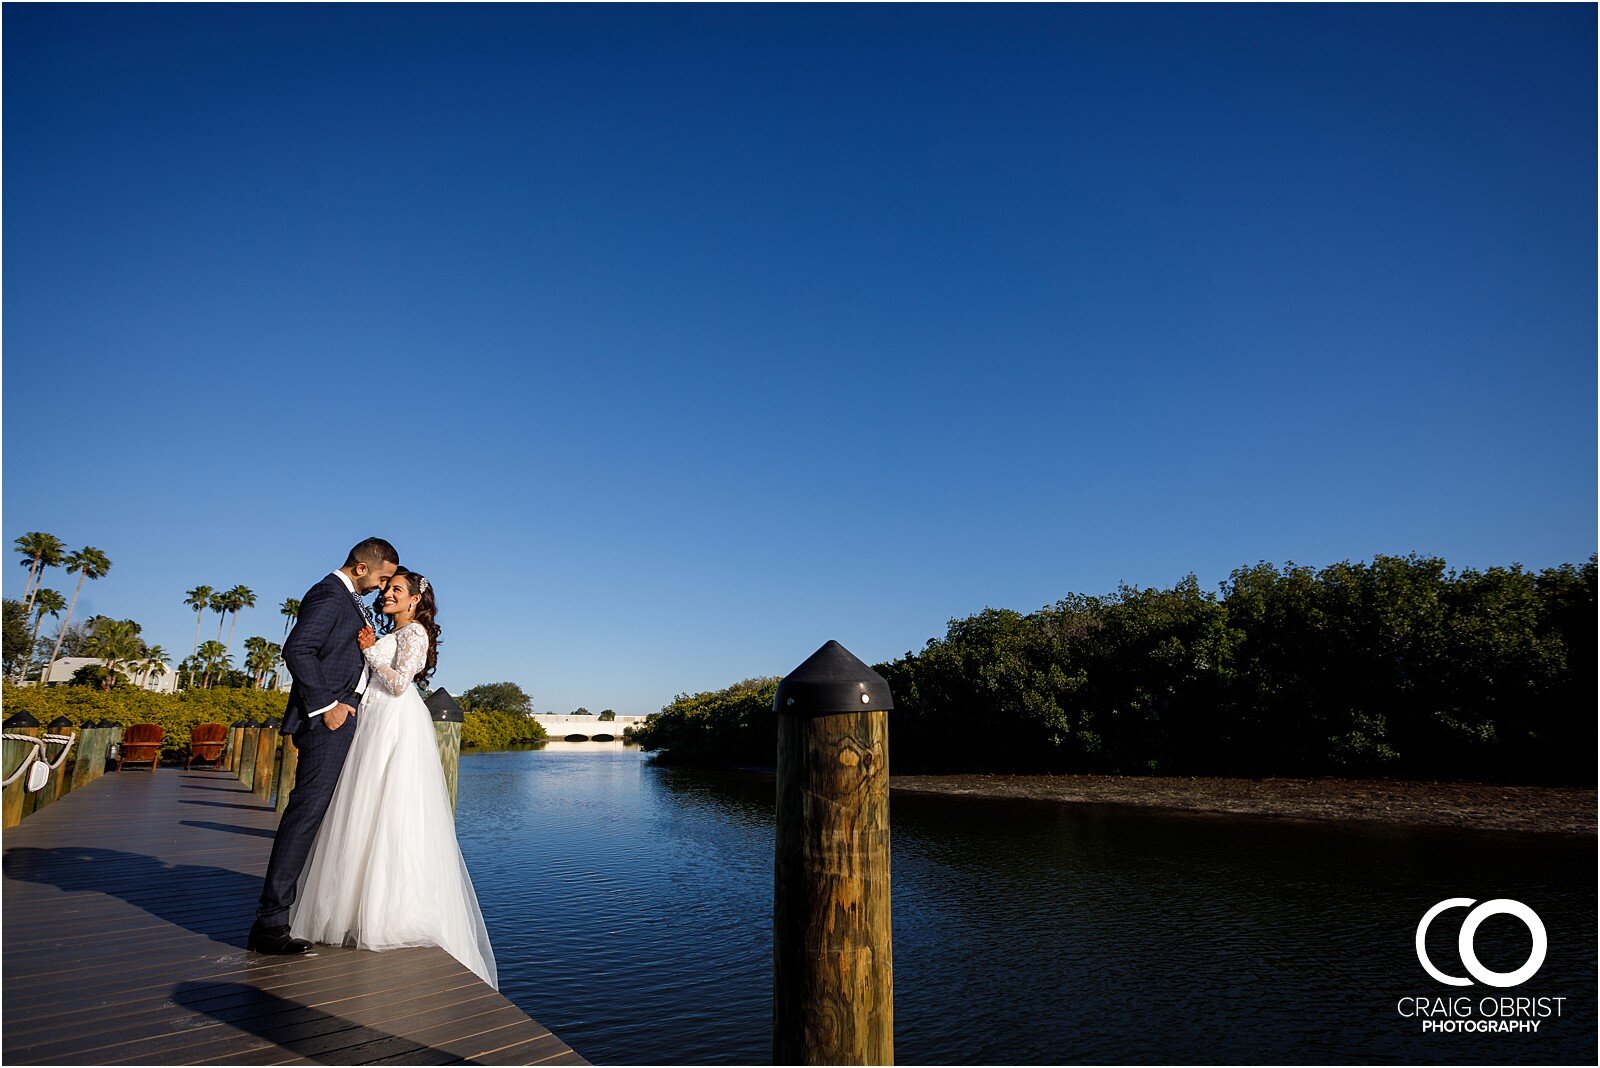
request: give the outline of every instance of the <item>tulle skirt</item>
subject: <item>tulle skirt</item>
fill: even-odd
[[[390,695],[373,679],[353,720],[356,733],[302,877],[289,922],[294,937],[379,951],[412,946],[440,946],[496,989],[496,968],[484,921],[455,834],[454,819],[436,745],[433,725],[419,692],[409,685],[401,695]]]

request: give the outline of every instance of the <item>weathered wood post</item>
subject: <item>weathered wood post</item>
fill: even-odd
[[[275,777],[280,721],[275,718],[269,718],[262,725],[259,731],[253,779],[253,791],[262,801],[270,803]]]
[[[24,772],[5,788],[0,798],[0,826],[8,830],[21,822],[27,797],[26,782],[28,775]],[[9,779],[37,748],[30,742],[6,740],[4,744],[3,773]],[[0,726],[5,732],[33,737],[40,737],[44,732],[34,717],[24,710],[6,718]]]
[[[433,720],[439,755],[453,812],[456,806],[462,726],[464,713],[447,690],[440,688],[426,698],[425,703]]]
[[[111,760],[120,760],[121,744],[126,731],[126,727],[109,720],[105,720],[108,730],[108,734],[106,742],[106,767],[109,771]]]
[[[74,790],[81,788],[104,774],[106,750],[110,738],[109,721],[91,721],[86,723],[80,732],[77,744],[77,760],[73,763],[70,787]]]
[[[243,747],[244,734],[247,720],[234,721],[229,731],[226,770],[238,773]]]
[[[284,735],[282,746],[283,755],[279,766],[278,781],[275,804],[275,809],[280,816],[285,808],[296,779],[298,759],[298,749],[291,735]]]
[[[37,811],[59,798],[63,792],[63,781],[70,772],[66,761],[72,752],[63,753],[62,746],[47,742],[44,752],[45,761],[49,762],[60,758],[62,762],[51,771],[46,785],[38,791],[31,792],[25,803],[25,815]],[[74,726],[70,718],[62,716],[48,724],[44,733],[59,737],[74,734]],[[76,751],[77,745],[75,741],[71,751]]]
[[[247,789],[253,788],[254,782],[255,758],[260,736],[259,726],[254,720],[249,720],[244,723],[239,764],[237,770],[237,777]]]
[[[887,1065],[893,1064],[893,990],[889,840],[888,711],[894,706],[887,682],[838,643],[831,640],[781,681],[773,705],[778,717],[774,930],[774,1064]]]
[[[80,790],[94,780],[94,750],[98,750],[102,737],[106,737],[106,732],[102,731],[99,719],[90,719],[78,732],[77,758],[72,763],[72,777],[67,784],[68,790]],[[101,767],[106,766],[106,753],[101,752]]]

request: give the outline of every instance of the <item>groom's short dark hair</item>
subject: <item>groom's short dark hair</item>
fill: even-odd
[[[398,565],[399,559],[398,554],[392,544],[382,538],[370,537],[352,547],[343,566],[347,568],[355,566],[358,562],[365,563],[371,568],[386,562]]]

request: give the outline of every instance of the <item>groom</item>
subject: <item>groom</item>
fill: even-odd
[[[290,936],[288,921],[300,877],[333,793],[354,733],[353,717],[369,677],[356,635],[372,622],[369,609],[359,598],[385,585],[397,570],[399,555],[390,543],[374,536],[352,547],[344,564],[310,589],[302,599],[295,625],[285,641],[282,656],[294,680],[280,731],[293,739],[299,753],[296,780],[277,830],[255,922],[247,940],[249,950],[278,954],[306,953],[312,943]]]

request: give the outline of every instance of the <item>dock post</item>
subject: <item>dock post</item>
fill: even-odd
[[[298,759],[298,750],[292,735],[284,735],[282,747],[283,755],[279,766],[275,805],[276,811],[281,815],[285,808],[296,779]]]
[[[437,746],[453,813],[456,806],[458,787],[461,734],[464,713],[447,690],[441,688],[436,690],[424,700],[433,720]]]
[[[25,815],[36,811],[55,801],[64,793],[63,784],[70,770],[65,758],[72,756],[71,752],[64,754],[57,748],[53,755],[48,744],[44,753],[47,761],[60,756],[63,762],[50,772],[49,780],[43,788],[29,795],[29,800],[25,802]],[[74,726],[70,718],[61,716],[47,725],[44,733],[59,736],[71,734]],[[72,746],[72,753],[77,751],[77,742]]]
[[[24,804],[27,799],[26,780],[28,776],[25,772],[4,789],[0,802],[0,824],[5,830],[17,826],[23,818]],[[5,740],[4,745],[3,771],[6,777],[10,777],[36,748],[30,743],[19,741]],[[38,722],[31,714],[23,711],[6,718],[0,725],[6,732],[39,738],[44,732]]]
[[[239,763],[237,769],[237,777],[247,789],[252,789],[254,784],[255,757],[260,737],[259,725],[254,720],[249,720],[244,723]]]
[[[242,719],[233,723],[229,731],[227,760],[225,766],[228,771],[238,773],[243,746],[243,739],[247,721]]]
[[[775,1064],[893,1065],[893,989],[889,839],[888,712],[894,705],[887,682],[836,642],[831,640],[781,681],[773,705],[778,717],[774,908],[774,987],[773,1054]]]
[[[256,755],[253,792],[263,801],[270,804],[276,779],[279,731],[280,721],[275,718],[269,718],[262,724]]]
[[[106,741],[110,735],[103,721],[91,721],[85,723],[79,734],[77,745],[77,758],[71,767],[70,790],[80,789],[104,773]]]

